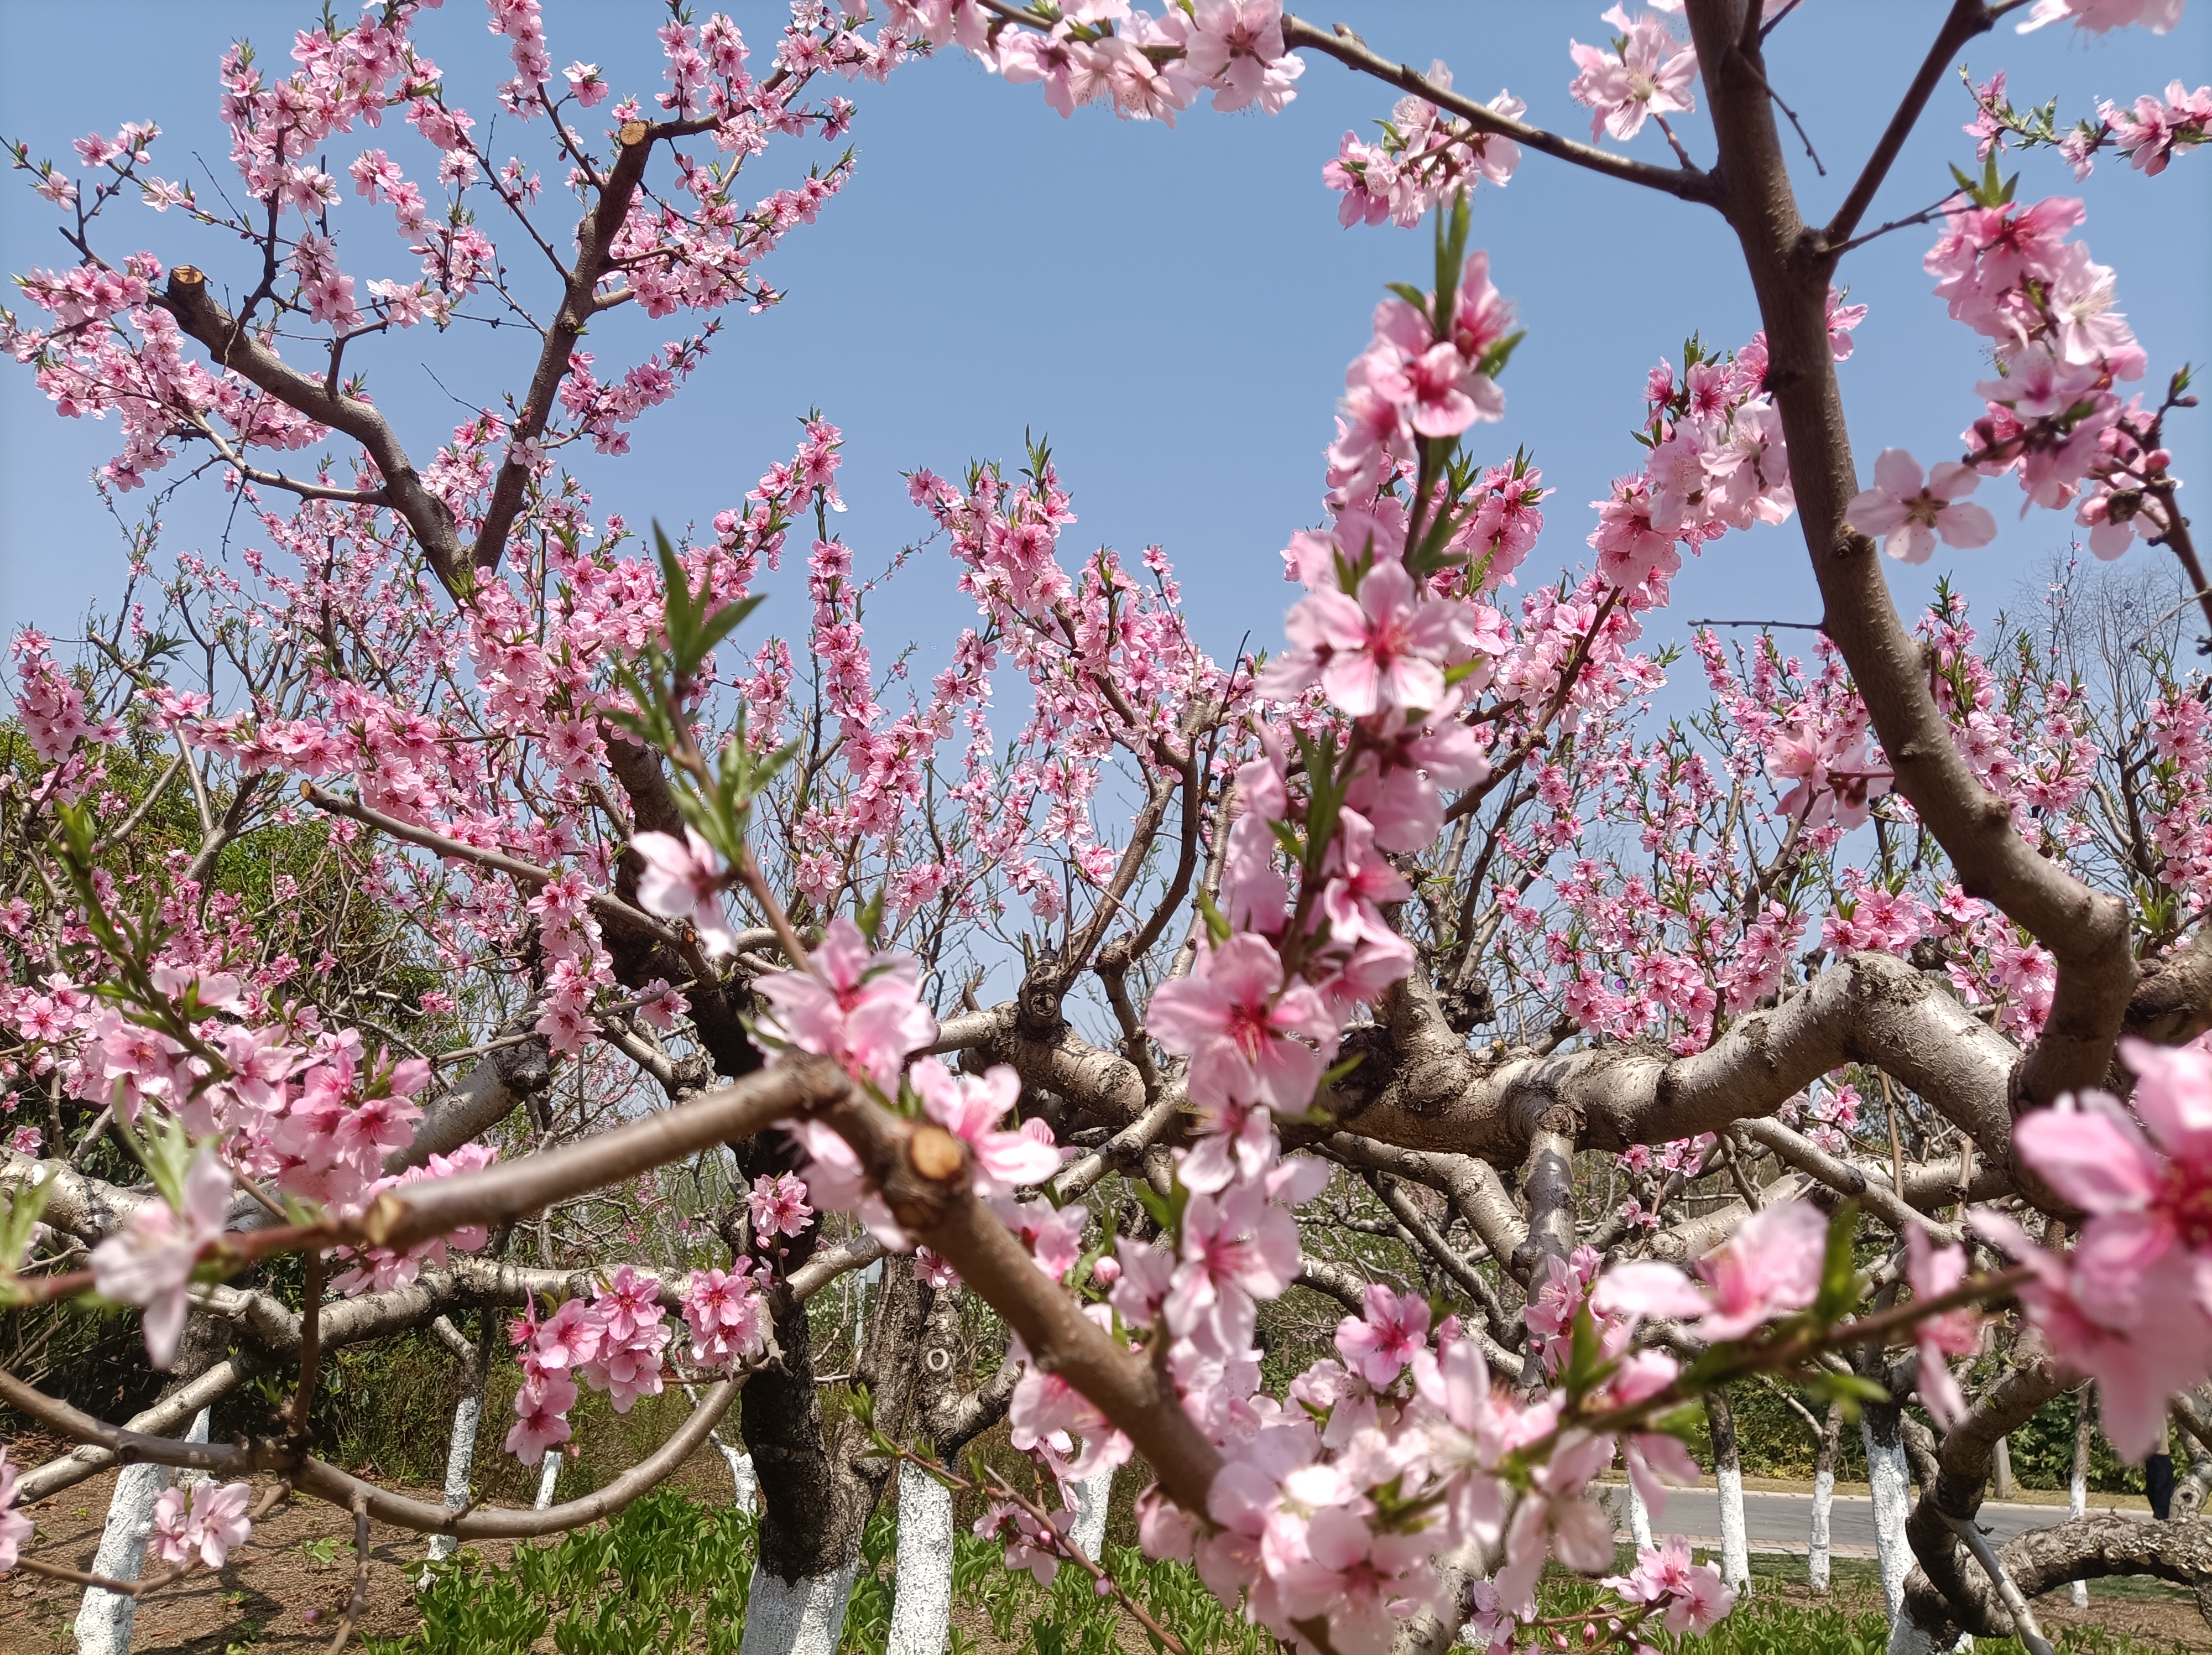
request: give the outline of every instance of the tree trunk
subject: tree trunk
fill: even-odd
[[[757,1480],[750,1456],[726,1441],[717,1433],[711,1433],[714,1443],[725,1459],[732,1476],[733,1486],[733,1504],[740,1510],[753,1511],[757,1504]]]
[[[137,1462],[119,1470],[91,1572],[112,1579],[135,1580],[141,1578],[156,1501],[171,1480],[168,1468]],[[90,1586],[82,1595],[76,1623],[80,1655],[125,1655],[131,1646],[136,1609],[136,1598]],[[223,1329],[206,1315],[189,1314],[178,1351],[171,1390],[204,1372],[223,1357],[227,1339]],[[204,1407],[194,1418],[185,1440],[205,1444],[210,1437],[210,1411]]]
[[[872,1433],[848,1413],[826,1435],[812,1366],[806,1310],[799,1305],[776,1320],[784,1363],[754,1374],[743,1392],[741,1427],[758,1481],[764,1509],[741,1655],[836,1655],[866,1523],[890,1476],[892,1462],[872,1454]],[[866,1386],[873,1400],[873,1427],[896,1440],[907,1436],[915,1399],[915,1353],[931,1298],[903,1261],[884,1272],[867,1321],[867,1342],[855,1362],[854,1384]]]
[[[947,1641],[957,1538],[951,1491],[915,1465],[902,1463],[899,1476],[896,1574],[892,1623],[886,1655],[940,1655]],[[1003,1366],[994,1379],[966,1394],[962,1394],[960,1288],[930,1293],[920,1345],[917,1389],[910,1405],[915,1436],[942,1463],[952,1463],[969,1442],[1003,1416],[1012,1393],[1013,1371]]]
[[[2008,1438],[2000,1438],[1996,1443],[1994,1456],[1993,1497],[2001,1500],[2010,1500],[2015,1495]]]
[[[463,1344],[462,1394],[454,1410],[445,1478],[443,1503],[447,1511],[459,1512],[469,1506],[475,1449],[480,1427],[496,1315],[488,1309],[481,1312],[478,1337],[473,1347]],[[436,1533],[428,1539],[428,1558],[434,1562],[451,1558],[459,1548],[457,1536]],[[440,1317],[441,1333],[459,1333],[445,1317]]]
[[[1097,1472],[1077,1486],[1078,1512],[1070,1531],[1070,1539],[1083,1554],[1095,1561],[1102,1561],[1115,1470],[1110,1466]]]
[[[1840,1405],[1831,1402],[1823,1424],[1816,1460],[1808,1558],[1808,1587],[1815,1593],[1827,1593],[1831,1585],[1831,1521],[1837,1466],[1839,1456],[1842,1414]]]
[[[550,1447],[546,1451],[542,1465],[538,1488],[534,1501],[534,1510],[548,1510],[553,1503],[560,1469],[565,1457],[558,1447]]]
[[[483,1397],[481,1387],[463,1394],[454,1409],[446,1471],[443,1504],[447,1511],[459,1512],[468,1506],[475,1447],[481,1418]],[[427,1553],[428,1561],[441,1561],[453,1556],[459,1548],[458,1537],[449,1534],[432,1534]]]
[[[1630,1533],[1633,1543],[1641,1549],[1655,1545],[1650,1511],[1632,1479],[1626,1486],[1626,1504]]]
[[[1723,1580],[1740,1592],[1748,1589],[1750,1579],[1741,1459],[1732,1410],[1723,1392],[1717,1390],[1705,1395],[1705,1402],[1711,1439],[1723,1543]]]
[[[1897,1627],[1909,1623],[1901,1613],[1906,1578],[1914,1562],[1906,1533],[1911,1506],[1910,1478],[1902,1432],[1901,1409],[1894,1404],[1865,1403],[1861,1418],[1863,1439],[1868,1460],[1880,1573],[1893,1627],[1893,1650]]]
[[[2075,1392],[2075,1420],[2074,1450],[2069,1477],[2069,1518],[2080,1518],[2086,1514],[2087,1482],[2092,1442],[2091,1389],[2087,1384]],[[2089,1601],[2087,1580],[2076,1579],[2069,1583],[2069,1599],[2074,1607],[2085,1608]]]
[[[942,1655],[948,1636],[956,1534],[952,1492],[934,1477],[910,1463],[902,1463],[898,1476],[896,1584],[886,1655]]]
[[[167,1468],[141,1463],[126,1465],[118,1475],[101,1539],[90,1572],[114,1579],[132,1581],[142,1577],[155,1506],[172,1480]],[[94,1586],[84,1592],[76,1624],[80,1655],[125,1655],[131,1644],[137,1599]],[[209,1441],[210,1410],[201,1409],[186,1433],[185,1441],[202,1443]]]

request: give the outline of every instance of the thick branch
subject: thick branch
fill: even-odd
[[[842,1069],[824,1060],[807,1058],[757,1071],[713,1092],[580,1142],[471,1173],[385,1192],[363,1216],[362,1232],[374,1244],[397,1249],[463,1227],[519,1219],[560,1202],[599,1190],[719,1144],[751,1136],[787,1117],[854,1095],[853,1083]]]
[[[1771,1111],[1812,1081],[1850,1062],[1876,1064],[1913,1088],[1975,1140],[1994,1165],[2009,1157],[2008,1082],[2020,1054],[1939,985],[1892,956],[1868,952],[1847,956],[1777,1007],[1741,1019],[1705,1051],[1679,1058],[1656,1044],[1620,1044],[1486,1064],[1468,1055],[1403,1074],[1372,1053],[1322,1104],[1358,1135],[1415,1148],[1453,1150],[1510,1165],[1524,1159],[1538,1125],[1552,1110],[1565,1108],[1577,1123],[1577,1147],[1614,1151],[1718,1131],[1737,1120]]]
[[[1766,380],[1783,417],[1802,526],[1825,603],[1824,628],[1844,657],[1895,776],[1895,784],[1948,855],[1967,893],[1990,900],[2049,949],[2057,962],[2057,986],[2044,1035],[2022,1067],[2019,1090],[2027,1102],[2042,1103],[2103,1080],[2136,974],[2125,904],[2087,888],[2021,836],[2007,804],[1982,788],[1931,694],[1921,650],[1897,613],[1873,541],[1843,521],[1858,481],[1828,340],[1826,306],[1831,260],[1805,232],[1753,44],[1749,58],[1734,37],[1740,4],[1692,0],[1689,12],[1727,186],[1723,210],[1739,238],[1771,351]]]
[[[377,466],[392,507],[407,523],[433,569],[450,593],[465,589],[465,559],[451,511],[424,486],[398,438],[380,411],[289,365],[234,319],[209,290],[204,273],[188,264],[173,267],[160,303],[175,318],[180,329],[208,350],[213,359],[313,421],[338,430],[360,444]]]

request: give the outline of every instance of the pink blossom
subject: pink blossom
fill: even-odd
[[[737,951],[737,938],[724,912],[720,894],[723,880],[717,856],[696,831],[687,826],[682,841],[666,833],[649,831],[635,835],[631,846],[647,864],[638,883],[638,901],[647,910],[664,917],[690,920],[710,953],[730,954]]]
[[[1434,1577],[1422,1567],[1431,1545],[1419,1534],[1375,1531],[1364,1518],[1341,1505],[1316,1510],[1305,1527],[1305,1555],[1291,1561],[1279,1577],[1285,1615],[1293,1621],[1326,1616],[1331,1646],[1343,1655],[1382,1655],[1390,1648],[1397,1622],[1429,1601],[1435,1589]]]
[[[756,1178],[747,1197],[755,1239],[764,1244],[777,1236],[795,1238],[805,1232],[814,1215],[814,1209],[807,1204],[807,1185],[788,1172],[771,1176],[763,1174]]]
[[[1569,89],[1575,100],[1595,111],[1591,130],[1593,139],[1606,133],[1623,141],[1637,135],[1648,116],[1687,112],[1694,107],[1691,92],[1698,74],[1696,50],[1677,40],[1662,18],[1647,12],[1632,21],[1619,4],[1604,14],[1604,20],[1622,32],[1611,52],[1570,41],[1570,52],[1579,70]]]
[[[1702,1636],[1729,1612],[1735,1600],[1735,1591],[1723,1582],[1715,1564],[1693,1566],[1689,1542],[1675,1534],[1656,1548],[1639,1548],[1638,1567],[1626,1577],[1608,1577],[1601,1582],[1629,1602],[1653,1606],[1660,1622],[1670,1634]]]
[[[1846,521],[1863,533],[1883,536],[1887,554],[1913,564],[1927,561],[1939,536],[1945,544],[1964,548],[1984,546],[1996,538],[1996,520],[1985,508],[1960,500],[1978,486],[1980,478],[1972,467],[1951,461],[1938,462],[1923,484],[1921,467],[1907,451],[1893,448],[1883,450],[1875,466],[1875,484],[1854,496],[1845,508]]]
[[[982,1076],[955,1075],[939,1061],[925,1058],[909,1072],[928,1116],[969,1144],[973,1158],[973,1188],[985,1197],[1012,1194],[1016,1189],[1040,1183],[1059,1170],[1060,1156],[1048,1134],[1042,1141],[1022,1129],[998,1129],[1019,1098],[1022,1082],[1009,1065],[993,1065]]]
[[[1190,976],[1160,985],[1147,1011],[1147,1028],[1167,1050],[1191,1056],[1190,1086],[1194,1098],[1217,1095],[1283,1111],[1298,1111],[1310,1104],[1327,1061],[1334,1055],[1338,1026],[1311,988],[1301,983],[1285,983],[1280,959],[1265,938],[1248,933],[1237,934],[1203,957]]]
[[[172,1565],[184,1564],[196,1550],[203,1565],[214,1571],[222,1569],[230,1549],[244,1543],[252,1533],[247,1514],[252,1495],[251,1485],[240,1480],[218,1487],[210,1482],[198,1482],[188,1488],[173,1485],[163,1491],[157,1500],[152,1524],[151,1544],[157,1555]]]
[[[1533,1470],[1533,1488],[1520,1498],[1507,1533],[1507,1564],[1495,1577],[1501,1599],[1516,1607],[1533,1602],[1535,1583],[1548,1557],[1555,1557],[1564,1567],[1595,1576],[1613,1566],[1612,1521],[1602,1504],[1584,1493],[1590,1480],[1612,1459],[1612,1439],[1571,1431],[1561,1439],[1547,1462]]]
[[[833,1058],[888,1097],[896,1093],[899,1074],[908,1054],[932,1043],[937,1033],[936,1019],[920,1002],[920,968],[908,954],[874,954],[856,924],[841,916],[830,922],[823,941],[811,951],[812,972],[788,972],[762,977],[756,986],[776,1009],[760,1026],[769,1038]]]
[[[1914,1329],[1919,1361],[1918,1389],[1921,1401],[1938,1426],[1948,1430],[1965,1418],[1967,1405],[1945,1358],[1973,1354],[1981,1347],[1981,1317],[1971,1305],[1922,1319]],[[1907,1230],[1908,1277],[1916,1299],[1932,1299],[1956,1289],[1966,1279],[1968,1266],[1964,1248],[1954,1244],[1936,1248],[1923,1228],[1915,1225]]]
[[[1818,1209],[1801,1201],[1784,1201],[1767,1206],[1745,1220],[1729,1240],[1699,1261],[1698,1269],[1709,1286],[1712,1303],[1698,1331],[1710,1342],[1739,1339],[1767,1321],[1800,1311],[1812,1304],[1819,1291],[1827,1240],[1828,1221]]]
[[[149,1360],[155,1368],[165,1371],[173,1364],[186,1315],[186,1287],[203,1247],[221,1238],[233,1187],[232,1174],[211,1149],[198,1151],[184,1177],[181,1214],[159,1196],[149,1197],[134,1214],[128,1226],[94,1248],[91,1261],[98,1291],[110,1300],[143,1307],[143,1332]]]
[[[1295,648],[1269,665],[1258,686],[1260,694],[1281,700],[1317,680],[1335,704],[1353,717],[1363,717],[1386,707],[1415,710],[1435,707],[1444,697],[1443,666],[1465,653],[1473,619],[1466,606],[1449,600],[1421,600],[1403,564],[1393,560],[1379,563],[1360,579],[1357,599],[1329,587],[1312,592],[1292,610],[1285,628]]]
[[[1430,1317],[1428,1303],[1416,1295],[1400,1296],[1381,1283],[1369,1283],[1364,1293],[1364,1316],[1344,1317],[1334,1336],[1335,1347],[1352,1368],[1378,1389],[1390,1385],[1415,1351],[1425,1345]]]
[[[2071,19],[2077,29],[2100,34],[2115,28],[2139,25],[2157,34],[2167,32],[2180,20],[2185,0],[2036,0],[2026,20],[2016,27],[2022,34],[2063,19]]]

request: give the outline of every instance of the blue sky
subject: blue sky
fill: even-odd
[[[584,471],[602,510],[702,523],[793,447],[796,417],[817,405],[847,433],[843,532],[866,570],[923,532],[898,473],[922,464],[950,474],[972,457],[1018,459],[1024,429],[1049,435],[1079,515],[1066,549],[1162,543],[1179,569],[1200,640],[1220,654],[1280,636],[1279,546],[1319,514],[1320,457],[1345,363],[1362,347],[1382,283],[1425,277],[1427,233],[1340,227],[1318,173],[1348,127],[1369,132],[1393,94],[1316,57],[1282,117],[1188,113],[1177,130],[1119,123],[1098,108],[1063,122],[1037,96],[950,55],[855,88],[856,179],[765,267],[789,301],[763,316],[735,315],[686,392],[635,426],[633,455]],[[1590,502],[1640,454],[1630,440],[1645,369],[1696,331],[1710,344],[1740,344],[1757,324],[1747,282],[1717,216],[1528,155],[1509,189],[1479,192],[1474,234],[1531,332],[1506,376],[1507,419],[1471,433],[1487,459],[1528,447],[1559,491],[1522,583],[1586,560]],[[62,161],[72,137],[138,117],[163,125],[155,171],[198,178],[192,151],[227,173],[212,72],[224,42],[244,34],[279,63],[313,4],[83,0],[0,8],[0,135]],[[116,446],[112,425],[57,419],[24,368],[0,362],[0,619],[71,634],[87,604],[117,589],[123,543],[86,479]],[[2107,155],[2085,186],[2046,151],[2020,158],[2022,194],[2082,193],[2094,254],[2118,269],[2122,299],[2160,380],[2181,361],[2212,358],[2212,155],[2186,155],[2150,180]],[[1916,228],[1853,254],[1840,277],[1872,310],[1843,382],[1863,476],[1884,446],[1944,458],[1974,412],[1981,342],[1943,313],[1918,263],[1934,233]],[[1808,0],[1771,42],[1774,82],[1802,115],[1830,175],[1797,161],[1808,217],[1832,209],[1923,52],[1943,8],[1881,0]],[[1442,56],[1467,90],[1525,96],[1532,119],[1581,137],[1588,119],[1568,98],[1567,37],[1603,38],[1596,4],[1331,0],[1378,51],[1419,64]],[[2200,0],[2173,34],[1984,36],[1966,54],[1978,75],[2007,65],[2016,103],[2058,96],[2062,119],[2166,83],[2212,81],[2212,11]],[[491,403],[524,380],[531,343],[511,330],[401,336],[362,362],[421,463],[469,403]],[[1818,606],[1796,525],[1729,538],[1686,569],[1654,640],[1703,615],[1814,620]],[[2042,512],[2021,523],[2010,483],[1983,486],[2002,527],[1996,545],[1892,575],[1909,606],[1948,569],[1988,611],[2069,536],[2069,518]],[[638,0],[548,0],[554,60],[597,59],[621,94],[658,85],[657,7]],[[1966,94],[1947,83],[1869,216],[1878,222],[1935,200],[1951,161],[1971,161]],[[485,114],[505,60],[473,0],[452,0],[418,32],[462,102]],[[921,639],[925,678],[969,611],[933,554],[878,611],[884,642]],[[239,277],[238,249],[179,221],[131,208],[101,242]],[[0,193],[0,256],[10,271],[65,259],[50,210],[15,175]],[[200,484],[169,508],[169,551],[216,547],[222,500]],[[347,198],[361,274],[404,273],[387,218]],[[687,327],[624,317],[592,341],[617,368]],[[2203,489],[2212,447],[2203,414],[2177,417],[2177,469]],[[825,149],[786,141],[766,159],[765,191]],[[732,6],[757,54],[773,45],[777,9]],[[332,170],[393,129],[331,148]],[[1711,152],[1701,116],[1681,125],[1701,161]],[[772,605],[770,624],[799,624],[797,599]],[[1663,161],[1656,132],[1629,149]]]

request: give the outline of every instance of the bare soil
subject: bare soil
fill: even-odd
[[[136,1655],[272,1655],[326,1649],[353,1590],[356,1569],[351,1516],[319,1500],[296,1500],[272,1512],[216,1574],[203,1570],[147,1599],[138,1608],[131,1644]],[[70,1628],[81,1597],[81,1587],[19,1574],[0,1598],[0,1655],[53,1655],[76,1647]],[[367,1613],[359,1628],[373,1634],[396,1636],[416,1626],[412,1581],[424,1552],[424,1538],[411,1532],[372,1523]],[[110,1470],[32,1506],[37,1555],[82,1569],[88,1568],[100,1539],[116,1475]],[[503,1561],[512,1548],[496,1542],[477,1547],[489,1558]],[[335,1554],[329,1563],[315,1561],[327,1550]],[[437,1492],[407,1491],[435,1500]]]

